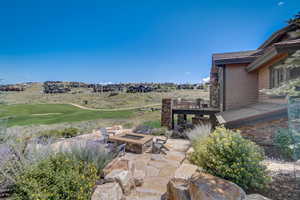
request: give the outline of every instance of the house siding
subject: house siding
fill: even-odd
[[[248,73],[245,68],[246,68],[247,64],[230,64],[225,66],[225,110],[233,109],[242,107],[251,104],[256,103],[258,100],[258,76],[257,72],[252,73]]]

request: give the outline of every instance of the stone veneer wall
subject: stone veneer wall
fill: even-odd
[[[172,127],[172,99],[170,98],[165,98],[167,99],[163,99],[162,102],[161,120],[161,126],[168,127],[170,130]]]
[[[213,67],[212,70],[210,77],[209,94],[210,92],[210,107],[214,107],[218,108],[219,106],[219,86],[217,74],[217,68],[215,67]]]
[[[282,118],[274,120],[273,120],[257,123],[250,125],[245,125],[243,126],[238,128],[241,132],[242,136],[246,138],[251,140],[264,148],[266,155],[273,157],[278,157],[278,150],[274,145],[274,144],[273,140],[277,131],[282,128],[288,128],[288,122],[287,118]]]

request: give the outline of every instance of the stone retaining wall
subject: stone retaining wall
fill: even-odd
[[[246,138],[251,140],[261,146],[265,149],[266,155],[273,157],[278,157],[277,149],[274,145],[274,139],[276,132],[280,129],[284,128],[288,128],[288,122],[287,118],[279,118],[281,119],[267,121],[253,124],[254,125],[246,125],[239,128],[238,128],[241,132],[242,135]]]

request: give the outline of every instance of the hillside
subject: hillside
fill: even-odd
[[[108,92],[106,93],[93,93],[91,88],[74,88],[71,92],[59,94],[44,94],[42,91],[42,83],[33,83],[30,87],[26,88],[24,92],[8,92],[4,95],[4,99],[7,104],[68,104],[72,103],[92,108],[110,109],[117,108],[124,108],[141,107],[147,105],[160,104],[162,99],[170,97],[175,98],[201,98],[208,99],[208,92],[201,90],[175,90],[168,92],[160,92],[138,93],[125,93],[113,94]]]

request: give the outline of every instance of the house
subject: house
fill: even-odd
[[[286,107],[287,99],[285,96],[269,96],[262,92],[262,89],[277,88],[282,82],[300,77],[300,68],[283,69],[277,67],[285,63],[287,63],[294,59],[300,59],[300,25],[295,23],[287,26],[276,32],[259,47],[255,50],[225,53],[212,54],[212,65],[210,79],[210,107],[219,108],[220,113],[215,114],[219,123],[231,128],[237,128],[242,129],[243,134],[255,140],[257,139],[261,142],[265,142],[269,143],[274,135],[274,131],[282,127],[287,127],[287,111]]]

